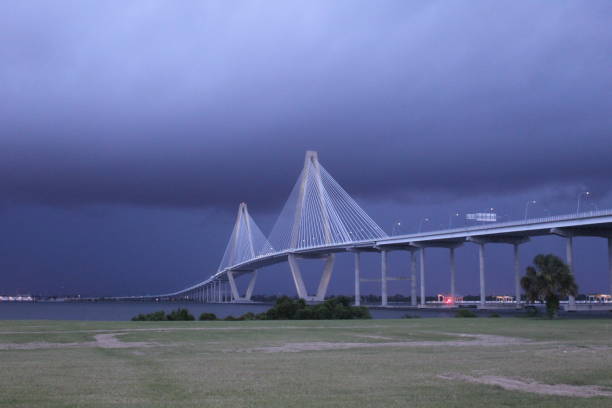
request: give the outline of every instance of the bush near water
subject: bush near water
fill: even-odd
[[[190,314],[188,310],[183,308],[179,308],[170,312],[169,314],[165,314],[164,310],[145,314],[140,314],[136,316],[131,319],[133,321],[191,321],[195,320],[194,316]]]
[[[371,319],[370,311],[365,307],[352,306],[350,298],[344,296],[334,297],[327,300],[320,304],[314,305],[309,305],[302,299],[294,299],[284,296],[277,299],[275,305],[267,311],[262,313],[256,314],[248,312],[238,317],[228,316],[222,320],[231,321],[254,320],[320,320],[343,319]],[[134,321],[182,321],[195,320],[188,310],[182,308],[173,311],[167,315],[162,311],[155,312],[147,314],[141,314],[131,319]],[[207,321],[218,320],[214,313],[202,313],[198,319],[202,321]]]

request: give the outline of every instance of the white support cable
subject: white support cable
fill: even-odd
[[[217,271],[222,271],[244,262],[254,259],[262,253],[269,252],[271,246],[269,242],[250,216],[247,207],[245,203],[241,203],[239,207],[238,213],[233,232],[219,267]]]
[[[316,153],[312,152],[307,152],[303,170],[270,234],[269,239],[276,251],[297,250],[321,246],[332,245],[385,238],[387,235],[363,210],[333,178],[318,161]],[[290,236],[290,240],[285,239]]]

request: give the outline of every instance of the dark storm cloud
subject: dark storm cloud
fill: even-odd
[[[219,206],[233,209],[243,199],[262,209],[277,209],[298,175],[305,149],[319,149],[322,162],[349,191],[378,199],[409,200],[418,192],[452,195],[523,191],[537,187],[595,185],[605,191],[612,168],[612,51],[612,7],[608,1],[572,2],[282,2],[3,2],[0,9],[0,200],[65,205],[108,203],[186,207]]]

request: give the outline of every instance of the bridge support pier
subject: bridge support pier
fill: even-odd
[[[612,294],[612,237],[607,238],[608,248],[608,258],[609,278],[609,293]]]
[[[608,247],[608,263],[609,285],[610,294],[612,291],[612,228],[570,228],[566,227],[564,228],[551,228],[550,233],[566,238],[566,262],[571,273],[574,274],[574,268],[573,237],[578,236],[602,237],[607,239]],[[576,310],[575,298],[570,295],[569,300],[568,310]]]
[[[485,244],[480,242],[479,247],[479,265],[480,287],[480,305],[482,308],[486,307],[485,272]]]
[[[417,307],[417,263],[416,250],[414,249],[410,251],[410,262],[411,284],[411,305]]]
[[[247,289],[245,295],[242,297],[240,296],[238,288],[235,281],[234,271],[228,271],[227,274],[228,280],[230,287],[231,302],[246,301],[250,301],[254,287],[257,275],[257,270],[250,271],[251,275]]]
[[[288,260],[293,279],[296,289],[299,298],[306,299],[307,295],[305,285],[302,277],[300,268],[295,255],[289,253]]]
[[[354,285],[355,293],[355,298],[354,302],[355,306],[360,306],[361,302],[360,287],[360,270],[361,266],[360,257],[360,253],[357,251],[355,251],[354,256],[354,269],[355,287]]]
[[[574,254],[573,247],[573,237],[570,233],[566,237],[566,261],[571,274],[574,275],[574,266],[573,257],[574,259],[573,252]],[[569,310],[576,310],[575,296],[569,296]]]
[[[454,301],[456,293],[456,284],[455,286],[456,270],[455,249],[456,248],[452,247],[450,249],[449,247],[450,257],[450,287],[451,297],[454,303]]]
[[[423,247],[421,248],[420,249],[420,294],[421,298],[420,299],[420,303],[421,307],[425,307],[425,252],[425,248]]]
[[[328,254],[325,258],[325,262],[322,275],[318,287],[317,292],[315,296],[309,296],[302,276],[297,256],[293,254],[288,254],[288,261],[296,289],[299,298],[306,300],[323,301],[325,297],[333,269],[335,258],[335,254]]]
[[[520,308],[521,302],[521,290],[520,281],[521,277],[520,270],[519,244],[520,243],[513,243],[514,262],[515,282],[515,290],[516,308]]]
[[[250,301],[251,299],[255,284],[257,277],[257,270],[252,271],[252,275],[244,297],[246,301],[247,300]]]
[[[420,298],[419,307],[426,307],[425,281],[426,281],[425,249],[429,247],[442,248],[448,248],[450,251],[450,289],[452,296],[455,296],[455,281],[456,273],[455,250],[458,247],[462,245],[462,241],[454,240],[448,240],[441,242],[430,243],[414,242],[410,242],[411,248],[410,250],[411,254],[411,306],[417,306],[416,285],[416,259],[415,252],[419,250],[420,260]]]
[[[388,259],[386,250],[381,250],[381,306],[388,306],[387,291],[387,277]]]
[[[479,259],[480,281],[480,297],[479,308],[486,308],[486,296],[485,273],[485,243],[493,243],[514,244],[514,264],[515,286],[515,294],[517,301],[517,307],[520,307],[520,266],[518,245],[529,241],[529,237],[522,236],[492,237],[483,236],[479,237],[467,237],[468,241],[472,242],[479,245]]]
[[[232,301],[236,301],[240,298],[237,287],[234,277],[234,272],[232,271],[228,271],[227,273],[229,284],[230,282],[230,287],[232,299]]]

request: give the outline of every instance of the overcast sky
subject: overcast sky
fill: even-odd
[[[268,232],[299,173],[305,149],[318,150],[321,162],[387,232],[400,220],[406,232],[414,231],[426,216],[428,229],[447,227],[449,214],[493,208],[504,218],[523,218],[526,200],[538,200],[529,210],[533,216],[575,211],[579,192],[592,191],[585,208],[612,207],[612,3],[606,1],[517,2],[513,1],[53,1],[4,1],[0,5],[0,292],[131,294],[177,289],[212,274],[220,261],[238,204],[245,200],[264,231]],[[577,249],[577,276],[584,291],[602,291],[607,287],[604,241],[584,239]],[[492,248],[490,292],[511,291],[509,247]],[[286,264],[266,272],[255,292],[292,292]],[[475,249],[466,246],[460,266],[466,277],[459,285],[463,293],[477,293]],[[445,252],[432,252],[431,292],[448,290]],[[547,238],[527,244],[524,262],[540,251],[562,251],[560,238]],[[350,260],[340,262],[332,283],[332,291],[349,293]],[[399,258],[391,262],[399,275],[408,262]],[[400,283],[393,290],[406,293]]]

